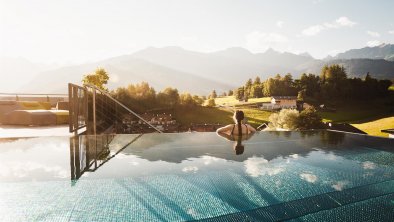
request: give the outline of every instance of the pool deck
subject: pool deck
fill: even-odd
[[[69,132],[69,126],[67,125],[49,126],[35,126],[37,127],[29,126],[20,126],[4,125],[0,125],[0,138],[6,138],[27,137],[32,137],[53,136],[69,136],[73,135]]]

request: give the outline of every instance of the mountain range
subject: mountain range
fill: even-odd
[[[297,54],[285,52],[281,53],[269,48],[265,53],[252,53],[245,49],[236,47],[209,53],[194,52],[177,47],[168,47],[158,48],[150,47],[132,54],[115,57],[96,62],[58,68],[40,72],[27,84],[17,91],[33,93],[67,93],[67,82],[81,84],[82,75],[93,72],[98,66],[106,69],[110,75],[110,81],[108,86],[111,90],[131,83],[135,84],[145,80],[158,91],[170,86],[177,88],[181,92],[187,91],[195,94],[206,95],[214,89],[218,92],[227,91],[243,84],[249,78],[254,78],[258,76],[263,80],[278,74],[291,73],[296,79],[303,73],[310,73],[319,74],[322,67],[327,64],[342,64],[347,71],[349,77],[364,77],[368,71],[373,77],[383,79],[394,79],[394,44],[383,44],[379,46],[359,49],[353,49],[324,60],[315,59],[307,53]],[[5,72],[0,68],[1,75],[11,75],[11,71]]]

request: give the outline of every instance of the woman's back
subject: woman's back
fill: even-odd
[[[240,133],[238,124],[233,124],[233,126],[232,130],[230,134],[232,135],[236,135],[247,134],[251,133],[247,125],[245,124],[241,124],[241,131]]]
[[[242,121],[244,118],[244,114],[243,112],[238,110],[234,113],[234,117],[233,117],[236,124],[230,124],[226,126],[220,128],[215,132],[220,133],[224,133],[230,135],[243,135],[255,132],[256,130],[251,126],[247,124],[243,124]]]

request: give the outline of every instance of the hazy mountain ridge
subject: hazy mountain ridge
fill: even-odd
[[[147,82],[159,91],[168,86],[178,88],[180,92],[185,91],[197,94],[206,95],[214,89],[219,93],[243,84],[249,78],[259,77],[264,80],[277,74],[291,73],[295,79],[305,72],[319,74],[322,67],[326,64],[341,64],[346,68],[349,77],[364,77],[368,71],[373,77],[390,79],[394,78],[394,62],[381,59],[346,59],[318,60],[305,53],[299,55],[285,52],[283,53],[270,49],[263,53],[252,53],[245,49],[236,47],[209,53],[194,52],[177,47],[170,47],[158,48],[150,47],[135,53],[111,58],[94,63],[66,67],[44,72],[23,88],[24,92],[50,92],[67,93],[67,82],[81,84],[82,75],[93,72],[98,66],[106,69],[110,75],[109,89],[114,89],[121,86],[126,86],[131,83]]]
[[[336,64],[343,65],[349,77],[364,78],[368,72],[373,78],[384,79],[394,79],[394,62],[381,59],[333,59],[335,60],[323,61],[319,61],[317,60],[309,64],[305,64],[305,66],[299,69],[305,69],[305,73],[311,73],[319,75],[323,66],[326,65],[331,65]]]
[[[181,92],[202,93],[209,92],[216,87],[219,90],[226,90],[233,87],[232,85],[228,85],[213,81],[191,74],[182,72],[145,61],[146,60],[132,58],[126,59],[120,56],[119,59],[111,59],[93,63],[75,66],[66,67],[42,73],[24,88],[30,92],[41,92],[45,90],[46,93],[67,93],[67,83],[72,83],[80,85],[83,75],[93,72],[97,67],[103,67],[110,75],[110,80],[108,84],[108,89],[115,89],[118,87],[124,87],[130,84],[136,84],[143,81],[147,82],[157,90],[159,91],[167,87],[176,87]]]
[[[394,61],[394,44],[381,44],[381,45],[373,47],[366,47],[359,49],[352,49],[342,53],[340,53],[336,56],[332,58],[334,59],[355,59],[359,58],[366,59],[384,59],[390,61]]]
[[[1,92],[9,92],[16,87],[20,87],[27,83],[33,79],[41,72],[50,69],[54,66],[49,66],[40,64],[36,64],[24,58],[0,57],[0,75],[2,76],[2,80],[0,82],[0,86]],[[8,79],[3,77],[8,76]]]

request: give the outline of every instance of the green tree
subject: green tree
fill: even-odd
[[[157,95],[157,99],[161,104],[166,106],[173,107],[179,104],[179,99],[180,101],[178,90],[174,88],[168,87],[162,91]]]
[[[193,98],[190,93],[184,93],[179,96],[180,98],[180,104],[186,106],[194,106],[195,104]]]
[[[254,81],[253,84],[254,85],[260,85],[261,83],[260,77],[257,76]]]
[[[235,95],[234,93],[236,99],[240,100],[244,99],[244,91],[245,93],[244,87],[240,87],[235,91]]]
[[[108,83],[109,77],[109,76],[105,70],[106,69],[101,68],[97,68],[94,73],[84,75],[82,81],[84,85],[90,84],[95,86],[100,89],[107,91],[108,91],[106,84]]]
[[[309,129],[321,129],[323,126],[322,119],[318,114],[314,107],[308,107],[308,108],[300,112],[297,122],[297,125],[298,129],[304,130]]]
[[[216,106],[215,99],[211,98],[209,100],[208,98],[207,105],[209,107],[215,107]]]
[[[259,98],[263,97],[263,93],[261,84],[255,84],[257,85],[253,85],[251,89],[251,96],[254,98]]]
[[[214,89],[210,95],[210,98],[217,98],[217,94],[215,90]]]
[[[200,106],[204,103],[205,99],[196,95],[194,95],[193,98],[193,100],[195,104]]]
[[[270,122],[269,126],[272,128],[279,128],[293,130],[297,129],[298,125],[297,126],[298,122],[299,113],[297,110],[291,109],[283,109],[278,113],[274,113],[269,116],[269,120]]]
[[[304,101],[306,96],[306,90],[304,89],[300,91],[299,91],[297,96],[297,100],[302,101]]]
[[[252,83],[252,79],[249,78],[245,84],[244,91],[244,98],[250,97],[249,96],[251,91]]]

